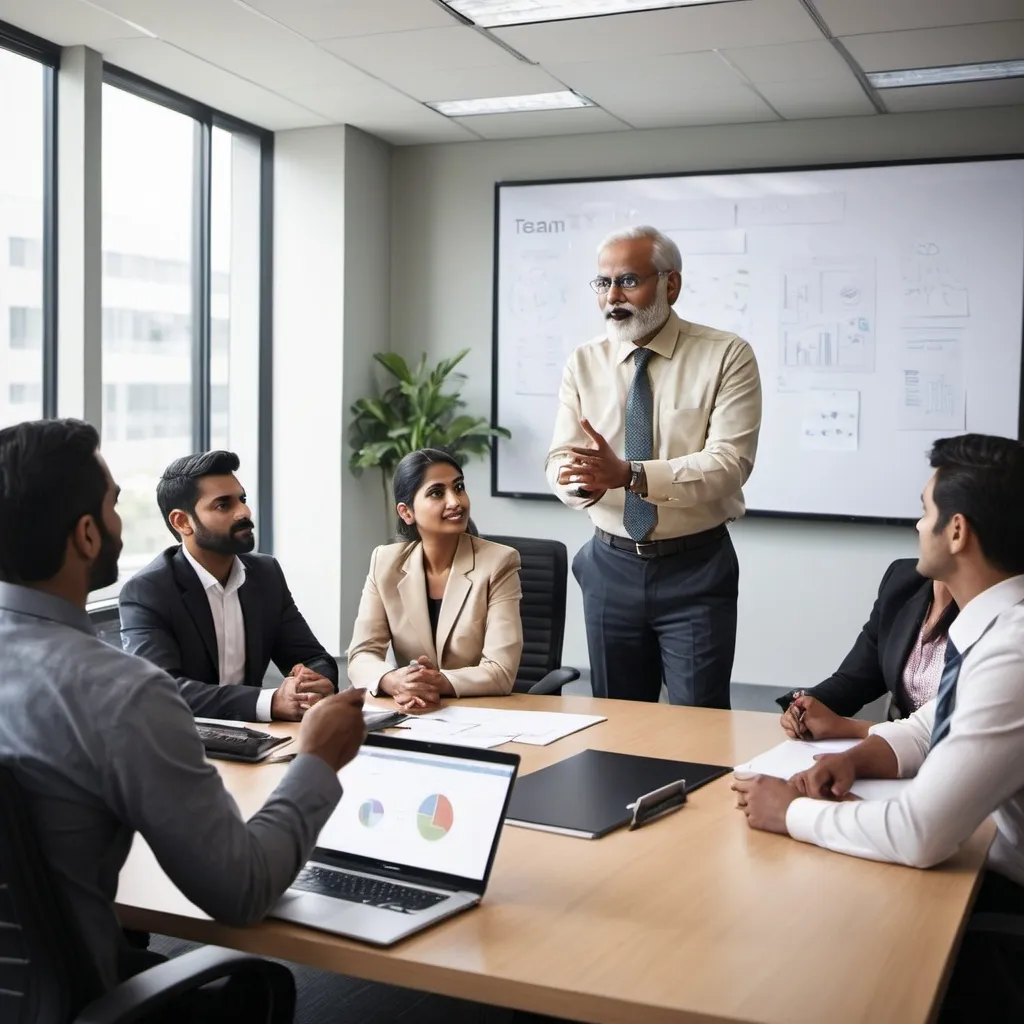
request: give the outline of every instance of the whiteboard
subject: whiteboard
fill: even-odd
[[[927,453],[936,438],[969,431],[1017,437],[1020,423],[1024,262],[1024,161],[1017,158],[538,183],[499,183],[496,188],[496,253],[493,415],[513,436],[497,441],[491,466],[494,496],[551,498],[543,468],[553,429],[563,364],[574,347],[602,333],[602,320],[589,282],[596,274],[596,247],[607,233],[629,225],[652,224],[671,236],[683,252],[682,292],[674,309],[682,318],[736,333],[750,341],[758,360],[765,397],[757,463],[744,491],[749,511],[783,515],[902,520],[919,516],[921,488],[928,475]]]

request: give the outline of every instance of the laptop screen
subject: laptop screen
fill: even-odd
[[[340,802],[319,836],[317,848],[483,882],[515,769],[514,765],[421,751],[364,745],[355,759],[338,774],[344,791]]]

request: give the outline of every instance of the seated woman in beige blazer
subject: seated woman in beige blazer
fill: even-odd
[[[404,457],[395,471],[394,484],[400,542],[374,549],[348,653],[348,676],[354,686],[393,696],[400,706],[410,710],[435,707],[443,697],[509,694],[513,688],[522,652],[520,557],[517,550],[470,535],[470,505],[460,464],[447,452],[425,448]],[[390,644],[398,667],[385,660]]]

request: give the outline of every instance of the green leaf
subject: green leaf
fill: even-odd
[[[408,382],[414,379],[406,362],[399,354],[390,352],[384,353],[375,353],[373,357],[376,361],[385,367],[390,373],[401,381]]]

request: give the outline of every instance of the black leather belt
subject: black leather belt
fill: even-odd
[[[638,542],[611,534],[599,528],[594,528],[597,537],[617,550],[627,551],[643,558],[653,558],[674,555],[704,547],[725,538],[728,534],[727,526],[723,524],[716,527],[690,535],[656,541]]]

